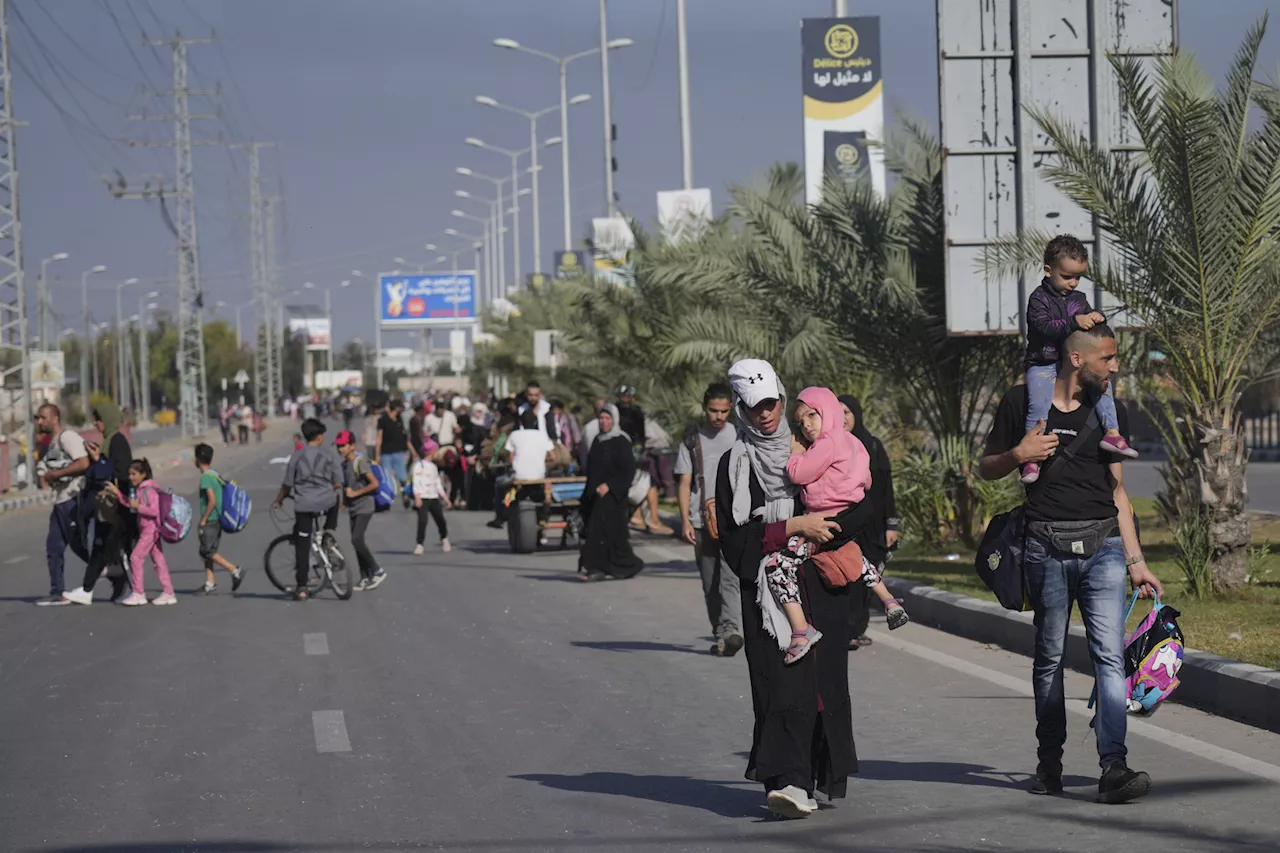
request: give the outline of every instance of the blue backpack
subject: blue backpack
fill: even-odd
[[[228,533],[236,533],[242,531],[247,525],[252,509],[252,500],[244,489],[240,487],[233,481],[224,481],[215,471],[215,475],[222,484],[222,510],[220,520],[221,529]]]
[[[354,462],[357,472],[362,465],[367,466],[367,473],[372,474],[378,485],[372,496],[374,500],[375,512],[381,512],[389,510],[394,504],[399,489],[394,476],[387,472],[378,464],[359,454]]]

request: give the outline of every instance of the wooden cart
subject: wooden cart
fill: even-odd
[[[586,482],[586,477],[554,477],[532,480],[516,480],[511,483],[504,498],[507,502],[507,530],[510,547],[513,553],[533,553],[541,546],[548,544],[552,531],[560,531],[559,546],[562,550],[581,535],[581,524],[578,512],[581,505],[581,495]]]

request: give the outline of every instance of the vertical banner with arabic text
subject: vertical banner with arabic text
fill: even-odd
[[[869,172],[875,190],[883,196],[886,186],[883,152],[866,142],[883,140],[884,114],[878,17],[803,19],[801,28],[803,77],[806,201],[811,204],[819,202],[824,173],[830,169],[842,180],[856,179],[857,175]]]

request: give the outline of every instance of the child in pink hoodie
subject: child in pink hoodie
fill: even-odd
[[[152,469],[147,459],[141,458],[133,460],[129,469],[129,479],[134,491],[130,505],[138,515],[139,533],[138,541],[131,555],[131,579],[133,593],[121,602],[126,606],[145,605],[148,601],[144,593],[143,569],[144,561],[150,555],[162,588],[162,594],[150,602],[155,605],[171,605],[177,603],[163,551],[159,531],[159,486],[153,479]]]
[[[806,512],[834,516],[864,499],[872,483],[869,452],[859,439],[844,429],[844,417],[840,402],[831,390],[823,387],[809,387],[798,393],[795,417],[809,447],[793,438],[793,453],[787,464],[787,474],[792,483],[801,488]],[[771,592],[792,626],[792,636],[785,663],[793,663],[805,654],[823,635],[806,620],[800,600],[796,571],[800,564],[819,550],[801,537],[792,537],[784,551],[766,556],[766,577]],[[873,565],[864,558],[862,580],[875,591],[885,605],[891,629],[899,627],[907,621],[906,612],[890,593]]]

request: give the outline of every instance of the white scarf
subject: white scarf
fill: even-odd
[[[765,435],[750,423],[741,405],[741,399],[734,402],[740,423],[737,440],[730,451],[729,473],[733,494],[733,515],[736,525],[745,524],[752,515],[750,488],[750,475],[754,472],[764,494],[764,505],[754,513],[768,523],[787,520],[793,516],[797,489],[789,480],[786,473],[786,465],[791,453],[791,432],[785,415],[786,395],[779,382],[782,404],[784,412],[773,435]]]

